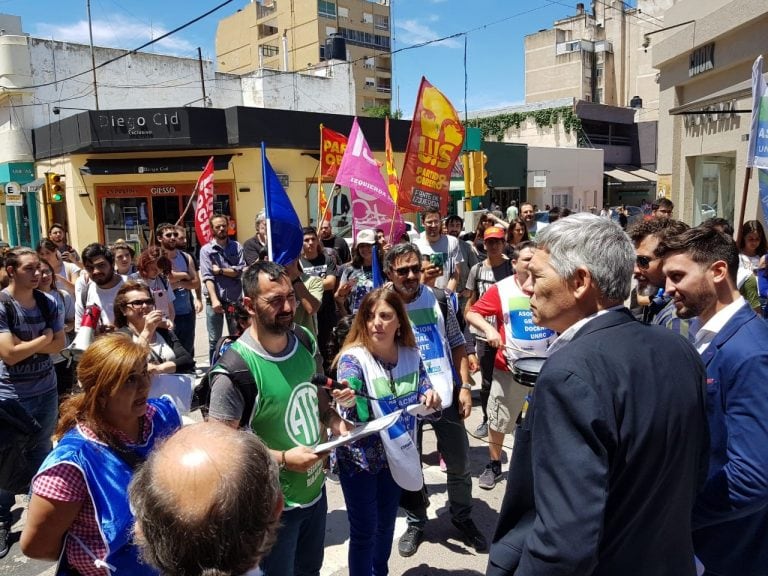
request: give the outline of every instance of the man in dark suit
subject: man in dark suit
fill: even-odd
[[[711,447],[707,480],[697,499],[693,514],[694,544],[697,556],[712,576],[763,576],[768,574],[768,325],[758,317],[737,289],[738,249],[732,238],[710,227],[702,226],[665,241],[657,249],[657,256],[663,256],[663,270],[667,277],[667,292],[673,297],[679,318],[698,317],[701,325],[694,344],[701,355],[707,370],[707,395]]]
[[[681,337],[662,327],[644,325],[634,319],[622,303],[628,297],[635,258],[634,248],[625,233],[612,221],[585,213],[561,219],[537,233],[537,249],[529,265],[529,279],[523,287],[534,295],[530,298],[534,321],[561,334],[550,347],[529,404],[520,415],[503,503],[489,558],[488,575],[603,575],[694,576],[695,570],[690,518],[695,496],[706,472],[707,436],[705,406],[705,370],[694,348]]]

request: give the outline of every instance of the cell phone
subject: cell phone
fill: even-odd
[[[441,270],[441,273],[444,272],[445,262],[445,255],[442,253],[434,253],[429,255],[429,259],[431,264]]]

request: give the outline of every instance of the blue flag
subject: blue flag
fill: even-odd
[[[378,259],[379,246],[377,242],[372,248],[372,283],[374,289],[381,287],[384,283],[383,274]]]
[[[303,244],[303,233],[301,224],[289,198],[267,158],[264,141],[261,145],[262,152],[264,199],[267,227],[269,259],[284,266],[297,259],[301,252]]]

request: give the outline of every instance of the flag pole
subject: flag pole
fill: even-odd
[[[181,225],[183,220],[185,216],[192,204],[192,203],[198,195],[200,186],[201,179],[205,170],[205,166],[203,170],[200,176],[199,176],[192,194],[183,211],[179,218],[175,224],[176,226]],[[209,161],[213,159],[212,156]]]
[[[269,197],[268,182],[266,168],[266,155],[265,142],[261,141],[262,175],[263,189],[267,234],[267,240],[268,260],[273,262],[273,244],[271,230],[271,219]]]
[[[752,175],[752,167],[748,165],[745,169],[744,183],[743,183],[741,203],[739,213],[738,226],[736,230],[737,237],[736,240],[738,244],[741,240],[742,230],[744,222],[749,183]]]
[[[321,198],[324,193],[323,186],[323,124],[319,123],[320,137],[320,155],[318,177],[317,204],[317,211],[318,217],[317,228],[319,229],[323,222],[327,208],[327,200],[326,203],[326,209],[321,212]]]

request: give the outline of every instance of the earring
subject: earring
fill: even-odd
[[[401,332],[400,328],[398,328],[395,335],[399,338],[401,336]]]

